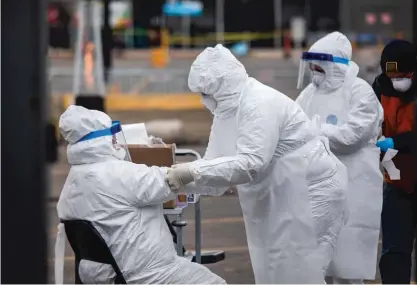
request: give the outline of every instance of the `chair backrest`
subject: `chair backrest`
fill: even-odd
[[[64,225],[67,238],[74,252],[76,261],[75,273],[76,279],[76,284],[82,284],[78,273],[79,271],[79,264],[82,259],[105,264],[111,265],[116,274],[116,284],[127,284],[111,252],[106,243],[90,221],[80,220],[67,220],[65,221],[61,221]]]

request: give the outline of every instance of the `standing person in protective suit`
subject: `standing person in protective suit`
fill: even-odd
[[[163,215],[163,202],[175,199],[175,195],[164,180],[167,168],[161,167],[149,167],[145,165],[131,163],[129,154],[120,125],[112,122],[109,116],[99,111],[89,110],[79,106],[70,106],[61,116],[59,124],[62,135],[69,144],[67,148],[68,161],[71,167],[57,205],[58,215],[61,220],[71,220],[78,219],[90,221],[107,244],[121,271],[128,284],[225,284],[224,280],[202,265],[193,263],[182,257],[177,256],[173,241]],[[111,266],[81,259],[79,271],[81,281],[85,284],[104,284],[114,282],[115,274]],[[65,233],[63,224],[60,224],[56,245],[55,270],[56,284],[63,284],[63,263],[65,244]]]
[[[310,121],[300,108],[288,97],[248,76],[244,67],[229,51],[220,44],[213,48],[206,48],[196,59],[191,67],[188,82],[191,91],[202,93],[202,102],[214,115],[208,146],[204,159],[187,164],[181,164],[168,171],[167,180],[173,189],[189,192],[194,188],[197,192],[220,196],[228,187],[236,185],[244,218],[249,250],[256,283],[323,283],[324,279],[321,268],[321,258],[317,251],[317,244],[308,193],[309,185],[337,191],[343,196],[346,176],[345,167],[330,153],[327,138],[316,136]]]
[[[311,73],[311,82],[302,92],[296,101],[311,119],[315,117],[318,123],[319,132],[329,139],[331,151],[347,166],[349,180],[347,192],[349,219],[341,229],[335,254],[327,272],[328,276],[333,276],[333,282],[337,284],[347,283],[356,284],[362,284],[364,279],[375,279],[382,199],[382,185],[383,181],[379,166],[380,150],[374,146],[381,129],[383,111],[370,85],[358,77],[359,67],[351,60],[352,52],[352,47],[347,37],[337,31],[327,35],[313,44],[308,52],[304,52],[301,59],[298,88],[303,86],[304,73],[306,69]]]
[[[379,266],[383,284],[409,284],[411,276],[411,257],[413,250],[413,241],[415,237],[417,218],[417,78],[417,47],[411,43],[403,40],[396,40],[389,43],[382,52],[380,64],[383,73],[374,80],[373,87],[384,109],[384,121],[382,132],[385,139],[376,143],[383,153],[390,149],[395,149],[399,152],[393,159],[394,164],[400,171],[400,180],[391,180],[389,175],[385,173],[384,195],[382,215],[382,253]]]

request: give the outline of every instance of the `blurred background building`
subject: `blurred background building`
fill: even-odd
[[[303,43],[307,45],[326,32],[338,30],[348,34],[351,40],[361,45],[371,45],[376,44],[380,41],[384,42],[395,37],[412,38],[412,0],[320,0],[319,6],[315,0],[202,0],[193,2],[200,2],[203,6],[202,16],[190,18],[190,37],[201,39],[190,43],[191,47],[214,44],[216,31],[224,31],[226,43],[240,40],[236,33],[251,33],[250,47],[270,48],[275,46],[280,47],[283,42],[283,30],[290,28],[291,19],[295,17],[303,17],[306,22],[306,28],[309,33]],[[120,0],[111,2],[110,9],[114,43],[117,47],[140,48],[148,48],[153,44],[148,32],[162,27],[167,28],[169,35],[174,37],[171,41],[171,48],[178,48],[182,46],[181,40],[175,40],[175,36],[183,36],[182,17],[164,17],[161,6],[170,0]],[[74,26],[76,22],[74,11],[74,0],[49,1],[48,14],[48,20],[50,27],[50,47],[71,48],[74,42]],[[274,42],[274,35],[280,35],[280,40]],[[227,36],[234,33],[232,37]]]

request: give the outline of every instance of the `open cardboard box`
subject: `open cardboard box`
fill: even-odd
[[[132,161],[133,162],[139,164],[144,164],[148,166],[171,167],[175,162],[175,144],[168,144],[164,145],[160,144],[154,144],[146,145],[136,144],[138,145],[129,144],[128,147]],[[174,209],[177,205],[177,200],[172,200],[164,203],[164,209]],[[178,195],[178,202],[182,203],[186,203],[186,195]]]

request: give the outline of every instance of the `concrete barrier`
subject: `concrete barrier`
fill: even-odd
[[[105,104],[106,112],[136,111],[137,110],[199,110],[204,108],[200,101],[200,95],[196,93],[163,94],[156,93],[154,94],[144,94],[140,95],[134,94],[110,94],[106,95]],[[61,97],[61,103],[62,111],[66,109],[69,105],[74,104],[74,94],[67,94],[62,96]]]

